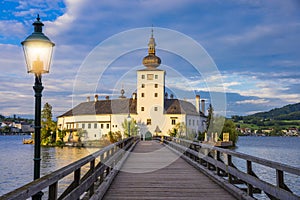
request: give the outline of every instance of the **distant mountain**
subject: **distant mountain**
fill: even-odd
[[[290,104],[280,108],[276,108],[271,110],[267,112],[261,112],[257,113],[244,117],[245,118],[257,118],[264,119],[283,120],[300,120],[300,103],[295,103],[297,104]]]

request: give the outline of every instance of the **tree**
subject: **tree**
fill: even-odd
[[[57,132],[57,136],[59,140],[58,144],[59,143],[63,143],[64,142],[64,138],[66,135],[67,131],[65,129],[61,130],[58,129]]]
[[[122,139],[122,135],[120,131],[114,132],[110,131],[108,134],[109,140],[112,144],[113,143],[120,141]]]
[[[206,132],[202,132],[198,131],[198,134],[197,139],[200,141],[204,141]]]
[[[48,103],[46,103],[43,108],[41,115],[41,126],[42,124],[41,133],[41,142],[43,145],[47,145],[54,142],[55,140],[55,138],[53,138],[53,134],[55,137],[56,129],[56,124],[52,119],[52,106]]]
[[[232,140],[233,144],[234,147],[238,139],[238,133],[236,129],[236,127],[233,121],[228,119],[226,119],[222,130],[222,134],[220,135],[221,139],[223,137],[223,133],[229,133],[229,138],[231,142]]]
[[[168,134],[172,137],[180,137],[184,135],[182,134],[186,131],[186,127],[184,123],[185,122],[180,122],[176,123],[173,127],[173,128],[168,130]]]
[[[206,130],[208,133],[210,129],[211,131],[213,128],[214,115],[213,111],[214,111],[212,106],[213,105],[209,104],[208,112],[208,116],[206,122]]]
[[[222,132],[223,124],[224,126],[225,117],[218,115],[215,116],[214,114],[214,110],[211,104],[210,103],[208,110],[208,115],[206,123],[206,131],[208,140],[210,140],[214,138],[214,134],[216,133],[221,134]]]
[[[135,120],[133,118],[130,122],[130,136],[134,136],[138,134],[137,133],[138,128]],[[124,134],[127,138],[129,136],[128,131],[128,122],[126,118],[125,118],[122,124],[122,126],[124,130]]]
[[[170,136],[171,137],[177,137],[178,131],[178,129],[174,127],[170,130],[169,128],[168,133]]]
[[[275,136],[282,135],[282,130],[280,126],[276,123],[276,124],[273,128],[270,134],[272,135],[270,136]]]
[[[6,125],[6,126],[3,127],[2,130],[4,133],[9,133],[11,129],[10,128],[10,127]]]
[[[176,123],[174,128],[176,128],[178,133],[179,133],[179,136],[182,136],[185,131],[186,131],[186,127],[184,123],[185,122],[179,122],[177,123]]]
[[[83,129],[78,129],[80,130],[76,130],[78,131],[73,134],[76,136],[78,136],[78,142],[80,143],[82,140],[81,139],[86,137],[87,135],[87,131]]]
[[[262,128],[259,128],[256,133],[259,134],[263,133],[262,130]]]

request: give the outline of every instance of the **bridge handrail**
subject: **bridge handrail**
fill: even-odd
[[[238,152],[222,148],[213,146],[208,144],[204,144],[199,142],[192,141],[180,138],[172,138],[175,140],[181,140],[185,142],[189,142],[190,144],[200,146],[201,148],[205,148],[218,151],[219,152],[233,156],[243,159],[244,159],[263,165],[280,170],[293,174],[298,175],[300,176],[300,168],[299,168],[285,164],[274,161],[272,161],[262,158],[257,157],[243,153]]]
[[[265,192],[270,198],[291,199],[300,199],[300,197],[293,193],[284,182],[284,173],[288,173],[300,176],[300,168],[295,167],[261,158],[217,147],[207,144],[205,144],[180,138],[176,138],[164,136],[162,140],[166,144],[192,159],[193,161],[205,166],[210,170],[216,171],[218,175],[228,177],[229,183],[234,183],[238,182],[238,184],[244,183],[247,187],[247,194],[253,197],[253,193],[260,190]],[[269,167],[276,170],[276,185],[271,184],[265,181],[260,179],[255,173],[252,168],[252,162],[265,166]],[[232,162],[232,157],[236,157],[246,161],[246,173],[236,168]],[[216,156],[211,156],[209,152],[207,155],[202,154],[201,149],[206,149],[210,152],[214,152]],[[223,159],[221,158],[220,154],[223,154]]]
[[[49,186],[49,190],[48,199],[68,199],[69,194],[76,190],[80,190],[80,183],[88,179],[93,175],[96,182],[99,176],[102,182],[105,177],[103,176],[108,174],[118,162],[124,154],[124,150],[128,149],[136,142],[137,138],[135,137],[131,137],[105,147],[100,150],[85,157],[66,166],[51,173],[31,182],[0,197],[0,200],[26,199],[31,197]],[[58,197],[58,182],[67,176],[72,173],[74,173],[74,180],[64,192]],[[90,162],[90,168],[87,173],[83,176],[80,175],[80,169]],[[90,185],[83,187],[88,187],[91,193],[90,196],[93,194],[94,186],[95,182],[91,182]],[[96,158],[100,158],[98,163],[96,163]],[[81,191],[81,193],[85,192],[85,190]]]

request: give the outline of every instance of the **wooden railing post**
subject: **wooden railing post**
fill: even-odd
[[[112,169],[115,168],[116,164],[116,162],[118,158],[115,158],[112,163]],[[114,155],[117,151],[116,147],[118,146],[114,146],[112,149],[112,155]]]
[[[78,169],[74,171],[74,181],[76,186],[78,186],[80,183],[80,173],[81,175],[80,171],[81,173],[81,168],[78,168]]]
[[[284,176],[283,171],[279,170],[276,170],[276,176],[277,182],[277,186],[281,188],[284,188]]]
[[[109,159],[110,155],[110,150],[107,150],[105,153],[105,160]]]
[[[197,147],[194,143],[193,145],[193,150],[197,152],[198,153]],[[195,156],[194,154],[194,161],[198,162],[198,156]]]
[[[196,148],[194,144],[191,144],[191,149],[194,151],[196,151]],[[197,159],[197,157],[196,156],[192,154],[192,157],[195,162]]]
[[[215,166],[209,162],[207,162],[207,168],[210,170],[215,171],[216,170],[216,166]],[[215,154],[213,155],[211,154],[216,152],[215,151],[215,150],[211,150],[209,151],[207,156],[213,159],[215,159],[215,155],[214,157]]]
[[[277,169],[276,172],[276,179],[277,185],[278,187],[286,190],[290,192],[292,192],[284,182],[284,172],[280,170]]]
[[[251,175],[251,176],[253,175],[252,166],[252,162],[248,160],[247,161],[247,174]],[[253,197],[253,186],[251,184],[247,183],[247,194],[252,197]]]
[[[90,164],[90,169],[91,173],[93,173],[95,169],[95,159],[91,161]],[[95,183],[93,182],[90,187],[89,190],[89,196],[91,197],[94,193],[94,187]]]
[[[228,154],[225,155],[227,155],[227,158],[228,166],[232,167],[231,166],[233,165],[232,160],[232,156]],[[232,183],[233,182],[233,178],[231,174],[228,172],[227,171],[228,175],[228,179],[229,183]]]
[[[103,166],[104,164],[104,154],[101,154],[100,157],[100,161]],[[104,179],[104,173],[101,173],[100,178],[100,183],[102,183]]]
[[[218,161],[222,161],[220,155],[220,153],[217,149],[216,154],[216,160]],[[216,167],[217,175],[219,176],[223,175],[221,173],[221,169],[218,167]]]
[[[58,184],[58,182],[57,182],[53,183],[53,184],[49,186],[49,192],[48,199],[55,200],[57,200]]]
[[[104,176],[107,176],[109,174],[110,170],[110,166],[106,166],[106,175]],[[106,160],[109,159],[110,155],[110,151],[109,149],[106,153],[106,159],[105,157]]]
[[[80,184],[81,172],[81,168],[78,168],[78,169],[74,171],[74,186],[75,188],[79,186]]]

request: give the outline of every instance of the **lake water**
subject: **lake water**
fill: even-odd
[[[237,144],[238,147],[234,150],[243,153],[270,160],[290,165],[296,167],[300,168],[300,137],[252,137],[239,137],[239,140]]]
[[[22,145],[22,139],[26,136],[0,136],[0,196],[29,182],[32,181],[33,173],[33,159],[34,145]],[[296,167],[300,167],[300,137],[240,137],[235,150],[236,151],[283,163]],[[42,147],[41,152],[42,161],[41,162],[41,176],[47,174],[71,163],[99,149],[92,149],[65,147],[63,148],[55,147]],[[269,182],[275,181],[275,171],[255,164],[252,169]],[[293,191],[300,195],[300,178],[293,176],[287,176],[286,180]],[[245,169],[245,163],[236,160],[236,165],[240,168]],[[262,196],[258,198],[264,199],[266,197]]]
[[[34,149],[34,145],[26,145],[22,144],[22,139],[27,137],[25,136],[0,136],[0,196],[12,190],[20,187],[24,185],[33,180],[33,165]],[[84,148],[60,147],[41,147],[41,176],[48,174],[92,153],[98,150],[97,148],[88,149]]]
[[[235,150],[236,151],[258,157],[277,162],[300,168],[300,137],[239,137],[238,146]],[[258,176],[260,178],[272,184],[276,184],[276,170],[257,164],[253,164],[253,170]],[[285,177],[284,177],[286,185],[295,193],[300,196],[300,177],[295,175],[287,174],[285,172]],[[246,163],[236,159],[232,161],[234,161],[236,166],[240,169],[246,170]],[[254,195],[259,199],[269,199],[264,195]]]

